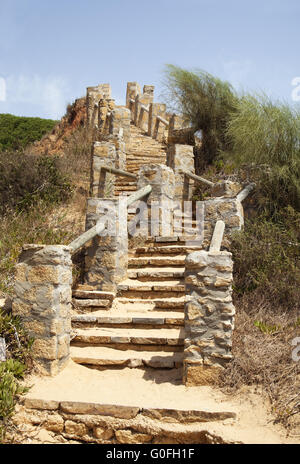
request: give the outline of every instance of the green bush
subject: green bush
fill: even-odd
[[[68,244],[76,237],[76,230],[62,227],[64,216],[63,212],[57,211],[55,205],[39,201],[33,208],[22,212],[10,212],[5,216],[1,218],[0,225],[0,292],[8,293],[12,292],[14,268],[23,245],[27,243],[46,244]]]
[[[58,121],[33,117],[20,117],[9,114],[0,114],[0,150],[19,150],[26,147],[29,144],[42,138],[42,136],[51,131],[57,123]]]
[[[227,128],[226,134],[231,141],[231,149],[222,155],[225,159],[235,162],[237,166],[244,165],[252,167],[251,172],[252,179],[256,181],[260,208],[272,215],[277,213],[282,208],[290,205],[298,211],[300,207],[300,112],[294,108],[280,102],[272,102],[267,96],[256,96],[247,95],[240,99],[237,105],[237,111],[232,112]]]
[[[21,323],[19,318],[0,312],[0,337],[5,339],[7,351],[7,360],[0,363],[0,443],[4,439],[7,422],[13,413],[18,396],[27,392],[28,388],[21,385],[18,381],[24,378],[25,373],[31,365],[30,351],[33,341],[27,335]]]
[[[220,151],[229,149],[231,140],[227,137],[226,130],[230,115],[235,112],[238,98],[233,88],[228,82],[224,82],[206,72],[201,70],[189,71],[173,65],[167,65],[165,72],[165,80],[166,96],[174,110],[179,111],[192,126],[194,131],[201,130],[203,134],[202,145],[198,151],[197,155],[204,165],[211,162],[216,158]]]
[[[287,310],[300,308],[300,214],[290,207],[282,210],[280,219],[276,223],[265,217],[260,216],[251,222],[247,222],[244,231],[233,234],[231,249],[234,261],[234,289],[236,294],[240,295],[254,291],[258,294],[267,295],[268,299],[273,305],[274,310],[278,307],[283,307]]]
[[[0,152],[0,214],[4,214],[9,209],[26,210],[34,203],[41,200],[51,203],[56,203],[68,199],[72,191],[71,184],[67,177],[60,168],[60,158],[53,156],[42,156],[28,155],[21,152]]]

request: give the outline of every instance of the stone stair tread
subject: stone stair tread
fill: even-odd
[[[82,307],[82,308],[87,307],[107,307],[111,304],[111,300],[109,299],[90,299],[92,298],[85,299],[79,298],[81,299],[75,299],[73,298],[72,302],[73,302],[75,306]]]
[[[197,251],[202,249],[202,247],[198,245],[192,245],[190,246],[182,244],[178,244],[176,245],[154,246],[149,245],[151,246],[137,247],[136,249],[136,253],[161,253],[165,254],[170,253],[183,253],[187,254],[193,251]]]
[[[128,328],[123,328],[94,328],[76,329],[76,334],[73,340],[76,342],[80,342],[94,344],[100,343],[133,344],[143,344],[176,345],[183,344],[184,338],[184,328],[168,328],[150,329]]]
[[[101,310],[95,311],[92,315],[88,314],[84,314],[72,315],[71,322],[85,322],[127,324],[131,323],[160,324],[167,324],[177,322],[184,322],[184,314],[173,312],[153,311],[141,308],[140,304],[134,305],[130,304],[128,305],[123,305],[122,310],[113,310],[105,311]]]
[[[223,420],[229,417],[235,418],[239,409],[221,393],[212,387],[199,387],[187,388],[176,381],[179,372],[175,369],[164,373],[155,370],[151,381],[145,377],[143,369],[126,369],[126,374],[122,375],[116,370],[99,371],[77,364],[71,360],[66,367],[58,376],[42,378],[38,376],[34,376],[33,386],[26,395],[24,399],[26,409],[61,410],[73,414],[92,414],[110,416],[123,419],[131,419],[140,414],[145,414],[157,420],[159,414],[162,419],[167,418],[165,425],[170,426],[175,423],[177,428],[183,424],[195,422]],[[165,382],[155,382],[156,377],[165,375]]]
[[[178,308],[183,310],[186,299],[184,294],[184,296],[165,298],[142,299],[136,298],[121,297],[117,297],[118,302],[122,304],[141,305],[145,306],[149,310],[152,308],[158,308],[171,310],[173,308]]]
[[[183,277],[185,268],[183,267],[179,268],[173,267],[161,267],[163,268],[150,267],[148,268],[146,267],[141,268],[132,268],[128,269],[128,277],[130,278],[141,277],[150,277],[152,276],[153,278],[166,277],[166,278],[174,276],[175,277]]]
[[[133,267],[135,265],[142,264],[140,265],[146,266],[150,264],[162,266],[167,266],[171,264],[174,264],[174,266],[180,264],[184,264],[185,260],[185,256],[182,256],[184,255],[176,257],[172,256],[160,257],[130,257],[129,260],[128,264]]]
[[[147,291],[159,290],[164,291],[165,288],[169,291],[184,291],[184,282],[179,280],[167,281],[162,281],[164,282],[159,281],[143,282],[137,280],[127,279],[123,281],[118,285],[118,290],[124,291],[128,290]]]
[[[93,299],[111,299],[111,300],[115,297],[115,293],[111,292],[94,290],[88,290],[74,289],[72,293],[73,297],[73,298],[86,299],[90,298]]]
[[[183,361],[183,353],[178,352],[150,351],[119,350],[111,347],[75,347],[71,347],[71,352],[70,352],[72,360],[78,363],[84,364],[101,365],[112,365],[117,366],[123,365],[133,367],[140,367],[144,365],[149,367],[164,368],[174,368],[177,364],[178,368]]]

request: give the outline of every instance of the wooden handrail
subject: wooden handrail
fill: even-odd
[[[149,112],[149,107],[148,109],[145,105],[141,105],[140,110],[143,111],[150,113]]]
[[[102,169],[110,173],[117,175],[131,178],[135,180],[137,180],[137,176],[131,173],[118,169],[111,167],[105,166],[101,166],[101,170]]]
[[[254,188],[256,184],[254,183],[252,183],[247,186],[237,195],[236,199],[240,201],[241,202],[247,197]]]
[[[209,186],[212,187],[215,185],[214,183],[203,178],[194,174],[184,170],[180,170],[181,173],[191,178],[196,181],[204,183]]]
[[[157,114],[156,119],[164,124],[164,125],[169,126],[169,122],[165,119],[158,115]]]
[[[216,252],[220,251],[222,241],[225,227],[225,225],[224,221],[220,220],[219,219],[216,223],[211,241],[209,251],[212,252]]]
[[[71,253],[74,253],[89,241],[102,232],[105,228],[104,224],[100,225],[96,224],[95,226],[86,231],[70,243],[69,246],[71,249]],[[127,205],[126,203],[127,208],[137,201],[141,199],[150,193],[151,193],[152,189],[151,185],[147,185],[134,193],[127,197]]]

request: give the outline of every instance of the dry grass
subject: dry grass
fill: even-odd
[[[220,378],[220,386],[228,393],[234,393],[244,385],[260,385],[268,393],[276,420],[282,422],[285,426],[300,425],[300,363],[292,360],[292,347],[291,342],[295,337],[300,335],[300,323],[299,314],[295,312],[285,312],[284,308],[276,308],[276,312],[266,297],[261,293],[254,292],[238,299],[235,303],[237,309],[236,322],[233,338],[233,360],[228,366]]]

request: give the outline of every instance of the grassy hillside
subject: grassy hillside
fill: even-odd
[[[18,150],[26,147],[28,144],[40,139],[48,132],[50,132],[57,123],[57,121],[47,119],[43,119],[35,117],[21,117],[8,114],[0,114],[0,151],[9,150]]]

